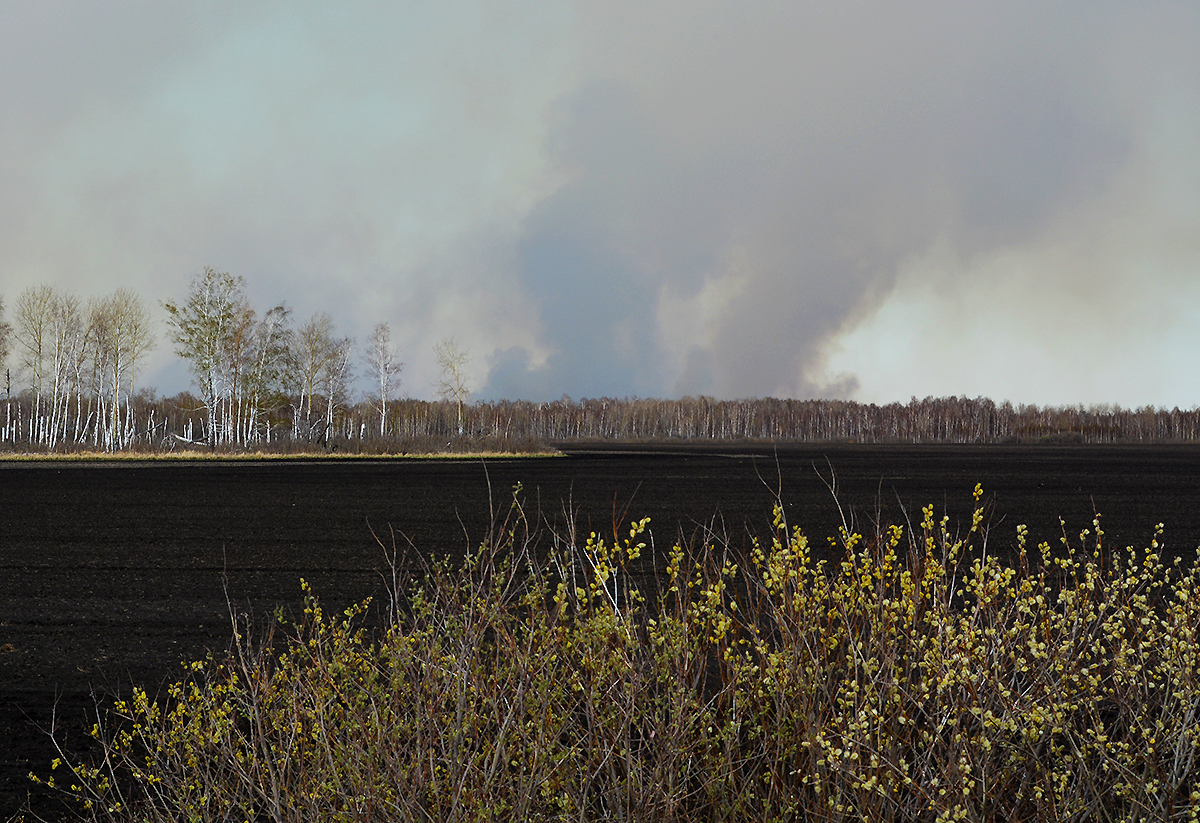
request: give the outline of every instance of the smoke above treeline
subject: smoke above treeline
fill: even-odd
[[[363,345],[378,322],[388,322],[405,367],[404,392],[418,398],[436,396],[436,343],[452,336],[471,354],[478,397],[541,400],[570,397],[842,398],[881,404],[914,396],[989,396],[1019,403],[1194,407],[1200,397],[1200,277],[1200,8],[1192,4],[948,3],[667,3],[531,3],[512,10],[489,4],[117,3],[13,2],[0,9],[0,287],[8,305],[26,288],[46,283],[89,297],[128,288],[153,307],[181,297],[206,265],[245,278],[252,303],[263,308],[286,302],[300,319],[326,311],[339,332]],[[142,380],[168,395],[190,386],[188,371],[164,344],[149,355]]]
[[[414,399],[400,391],[403,367],[388,324],[377,324],[364,347],[338,334],[327,312],[298,320],[284,303],[260,312],[249,302],[244,279],[208,268],[192,279],[185,299],[165,301],[167,343],[192,374],[194,390],[164,398],[138,384],[139,371],[158,343],[145,300],[126,288],[86,302],[64,289],[47,286],[24,289],[14,301],[9,323],[0,299],[0,370],[5,377],[0,412],[0,450],[66,452],[172,452],[200,447],[224,451],[388,453],[479,451],[537,451],[565,441],[952,443],[1112,443],[1193,442],[1200,439],[1200,409],[1097,406],[1042,407],[966,397],[927,398],[880,405],[838,400],[718,399],[703,395],[679,399],[608,397],[543,402],[509,399],[473,402],[469,352],[450,337],[436,345],[438,401]],[[357,367],[370,388],[360,395],[351,388]]]

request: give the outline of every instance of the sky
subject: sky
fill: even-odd
[[[1193,2],[715,2],[709,0],[497,2],[211,2],[12,0],[0,5],[0,294],[9,310],[22,289],[47,283],[86,297],[128,287],[144,297],[158,319],[159,344],[138,381],[168,395],[189,387],[190,377],[167,340],[161,301],[185,298],[191,278],[207,266],[243,277],[260,312],[284,300],[298,321],[328,311],[340,333],[364,343],[375,323],[389,322],[404,365],[401,394],[432,398],[437,371],[433,346],[450,337],[471,354],[470,375],[479,398],[679,396],[837,398],[879,403],[952,395],[1045,405],[1200,406],[1200,4]]]

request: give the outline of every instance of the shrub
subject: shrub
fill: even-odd
[[[915,534],[893,524],[866,536],[845,530],[833,540],[840,561],[815,560],[808,538],[776,508],[770,538],[740,551],[714,531],[670,549],[653,590],[643,593],[635,569],[650,537],[643,519],[618,540],[553,533],[526,518],[518,493],[507,518],[460,566],[440,561],[409,582],[397,578],[380,632],[363,629],[364,602],[331,619],[306,585],[303,619],[255,642],[245,621],[236,621],[230,654],[191,665],[161,700],[137,690],[92,729],[99,754],[85,761],[56,760],[47,780],[90,820],[496,820],[1195,820],[1200,810],[1199,570],[1162,564],[1157,530],[1146,551],[1109,550],[1098,518],[1078,537],[1027,548],[1027,530],[1018,525],[1011,565],[992,552],[977,485],[975,515],[959,537],[927,507]]]

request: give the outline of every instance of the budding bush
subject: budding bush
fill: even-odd
[[[366,601],[331,619],[306,584],[304,619],[256,643],[241,622],[228,657],[192,664],[160,700],[137,690],[93,728],[98,754],[82,762],[63,755],[46,778],[91,820],[628,820],[632,821],[785,820],[1194,820],[1200,813],[1200,613],[1197,568],[1162,564],[1158,528],[1145,551],[1109,549],[1098,518],[1075,539],[1029,545],[1028,529],[1017,526],[1009,564],[992,553],[978,486],[974,516],[959,534],[928,506],[915,533],[887,524],[872,534],[839,533],[835,560],[815,560],[807,536],[776,507],[768,537],[740,550],[718,534],[669,549],[654,591],[643,592],[631,570],[650,542],[648,520],[635,521],[619,539],[564,537],[527,520],[517,495],[507,520],[461,566],[433,563],[417,581],[397,584],[386,626],[371,634],[362,627]]]

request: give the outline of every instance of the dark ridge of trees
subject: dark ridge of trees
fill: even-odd
[[[677,400],[647,399],[563,399],[549,403],[510,401],[476,404],[468,408],[468,433],[529,437],[550,441],[595,439],[621,441],[686,440],[711,441],[768,440],[807,442],[921,443],[992,443],[1047,440],[1087,443],[1193,441],[1200,435],[1200,410],[1123,409],[1119,407],[1043,407],[995,403],[987,398],[934,398],[882,405],[833,400],[794,400],[769,398],[734,400],[689,397]],[[404,402],[397,411],[414,419],[433,413],[420,411]]]
[[[128,398],[120,408],[120,441],[131,451],[164,452],[201,448],[222,451],[393,453],[477,450],[529,451],[565,441],[650,442],[735,442],[740,441],[979,444],[1029,442],[1105,444],[1200,441],[1200,410],[1125,409],[1118,407],[1044,407],[995,403],[989,399],[929,398],[880,406],[849,401],[762,399],[720,400],[704,397],[673,400],[632,398],[564,399],[544,403],[506,400],[465,404],[461,408],[455,399],[435,401],[400,399],[389,402],[381,420],[379,398],[330,403],[320,392],[243,399],[255,403],[255,425],[238,436],[212,442],[207,424],[208,403],[189,392],[162,399],[144,390]],[[70,412],[47,419],[52,410],[29,389],[6,400],[0,416],[0,450],[58,452],[109,450],[111,419],[103,395],[70,396]],[[223,414],[235,420],[240,414],[235,401]],[[56,427],[53,445],[46,440],[49,425]],[[322,409],[321,415],[310,415],[309,408]]]

